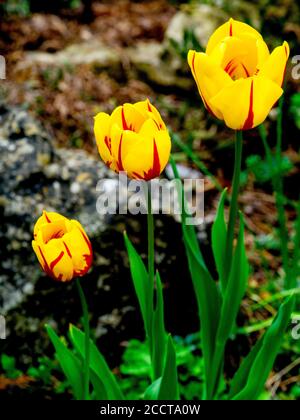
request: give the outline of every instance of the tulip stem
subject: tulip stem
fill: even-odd
[[[155,271],[155,266],[154,233],[154,220],[152,211],[151,192],[151,181],[145,183],[145,194],[147,201],[147,210],[148,248],[148,270],[149,280],[151,287],[152,292],[151,303],[151,320],[150,325],[151,325],[148,338],[149,346],[149,351],[151,359],[152,367],[152,380],[157,379],[156,374],[156,368],[154,354],[154,347],[155,338],[153,335],[153,329],[152,325],[154,308],[153,309],[154,289],[154,283],[155,279],[154,275]]]
[[[84,293],[79,278],[76,278],[76,283],[78,290],[80,298],[82,308],[83,318],[83,322],[85,337],[85,348],[84,367],[84,371],[83,394],[83,399],[88,401],[89,397],[89,391],[90,373],[89,369],[90,361],[90,335],[89,316],[88,307]]]
[[[232,193],[231,197],[229,218],[227,235],[226,242],[226,247],[225,270],[225,282],[227,282],[228,276],[230,272],[233,251],[234,231],[236,221],[238,206],[238,197],[240,181],[240,177],[242,156],[242,148],[243,142],[242,131],[238,130],[236,131],[235,152],[235,158],[233,178],[232,185]]]
[[[154,266],[155,262],[154,261],[154,220],[152,212],[151,193],[151,184],[152,183],[148,182],[147,187],[147,216],[148,238],[148,268],[149,278],[152,286],[154,286]]]

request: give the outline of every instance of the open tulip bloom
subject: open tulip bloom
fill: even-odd
[[[116,172],[125,171],[130,178],[144,180],[148,181],[159,176],[168,162],[171,149],[171,143],[168,131],[157,109],[151,104],[149,100],[145,100],[134,104],[127,103],[118,107],[109,115],[103,112],[98,113],[95,117],[94,126],[94,130],[99,153],[106,165]]]
[[[271,109],[283,93],[282,86],[286,64],[289,54],[289,47],[286,41],[270,54],[267,46],[259,32],[245,23],[230,19],[213,33],[208,42],[205,53],[193,51],[189,51],[188,62],[205,106],[210,113],[217,118],[225,121],[228,127],[238,130],[248,130],[262,123],[266,118]]]
[[[205,106],[210,113],[236,131],[234,170],[228,224],[225,220],[226,189],[222,193],[212,229],[212,252],[218,277],[216,281],[208,268],[202,255],[195,227],[185,223],[186,217],[183,188],[179,197],[182,210],[182,232],[190,274],[193,284],[199,312],[204,385],[202,399],[216,399],[220,397],[234,400],[257,399],[262,391],[280,348],[282,338],[294,307],[294,297],[290,296],[282,303],[273,322],[244,359],[228,386],[225,395],[222,386],[225,348],[228,341],[236,331],[236,321],[240,306],[247,287],[249,269],[244,241],[244,217],[239,213],[239,227],[236,241],[235,236],[242,151],[242,131],[253,128],[262,123],[283,92],[281,87],[290,48],[286,42],[271,53],[259,33],[248,25],[231,19],[215,31],[209,40],[205,53],[189,52],[188,61]],[[98,150],[105,164],[115,172],[125,172],[131,178],[148,182],[160,175],[169,161],[171,146],[169,133],[158,111],[148,100],[119,106],[109,115],[102,111],[94,117],[94,129]],[[148,206],[148,263],[147,267],[125,233],[125,239],[132,279],[140,307],[151,363],[150,384],[145,391],[145,398],[155,400],[179,400],[176,354],[171,336],[165,332],[163,290],[159,273],[155,269],[154,246],[154,223],[151,206],[151,195],[148,188],[147,200]],[[49,336],[56,350],[57,357],[77,399],[120,400],[125,398],[120,387],[102,355],[90,338],[88,307],[78,279],[77,283],[83,311],[84,333],[74,326],[70,327],[70,338],[72,349],[62,342],[51,327],[47,326]],[[34,227],[33,248],[44,271],[54,279],[64,282],[86,274],[92,263],[92,249],[89,239],[80,223],[58,214],[44,211]],[[175,178],[181,183],[174,160],[170,159]],[[296,276],[291,283],[294,288]]]

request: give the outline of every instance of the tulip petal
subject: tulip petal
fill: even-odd
[[[209,56],[215,47],[226,37],[231,36],[240,37],[240,35],[247,33],[251,34],[257,39],[263,39],[260,33],[250,26],[242,22],[231,19],[222,25],[218,28],[216,30],[211,36],[207,45],[206,52]]]
[[[110,167],[112,163],[111,147],[110,128],[111,122],[111,118],[107,113],[101,112],[96,115],[94,119],[94,131],[97,145],[99,153],[103,161]]]
[[[204,53],[198,53],[194,51],[190,50],[188,54],[188,62],[191,69],[193,75],[198,87],[199,93],[203,101],[205,106],[212,114],[218,118],[222,119],[222,115],[217,108],[216,108],[209,103],[210,98],[214,97],[220,90],[226,86],[231,85],[233,82],[229,75],[220,67],[216,64],[214,60]]]
[[[62,239],[63,245],[67,253],[72,260],[74,275],[82,275],[87,272],[90,267],[91,263],[92,257],[91,245],[87,237],[84,233],[83,229],[78,227],[79,223],[75,221],[71,221],[72,228],[70,232],[64,235]]]
[[[120,128],[117,124],[114,124],[111,129],[112,149],[112,153],[113,159],[116,163],[117,172],[125,170],[123,163],[126,156],[129,152],[134,144],[139,141],[140,138],[138,134],[132,131],[127,130],[125,131]]]
[[[124,160],[124,167],[131,178],[142,179],[148,180],[159,176],[166,165],[169,158],[171,146],[171,141],[167,130],[158,130],[156,123],[152,119],[148,119],[144,124],[139,133],[139,139],[130,150]]]
[[[256,67],[259,68],[260,68],[265,61],[269,58],[270,54],[269,49],[266,43],[262,40],[258,40],[256,41],[257,55],[257,63]]]
[[[234,36],[224,38],[213,50],[210,56],[219,66],[221,66],[232,79],[245,78],[254,75],[256,71],[258,63],[264,61],[268,58],[269,53],[267,45],[265,44],[263,40],[257,40],[251,33],[243,33],[239,38]]]
[[[59,220],[55,220],[50,223],[44,224],[40,227],[40,230],[42,234],[42,239],[44,243],[48,243],[51,239],[55,239],[60,238],[67,232],[65,220],[61,219],[57,219]]]
[[[166,127],[164,121],[163,121],[159,112],[155,107],[155,106],[150,103],[149,99],[144,100],[146,101],[140,101],[133,105],[133,106],[145,115],[146,119],[150,118],[154,120],[159,129],[166,129]]]
[[[35,253],[42,268],[45,272],[46,267],[45,262],[42,255],[40,247],[38,246],[38,242],[34,240],[32,242],[32,246]]]
[[[44,266],[43,267],[46,273],[50,276],[57,280],[62,281],[67,281],[73,279],[73,266],[72,261],[65,249],[63,243],[61,239],[54,239],[46,244],[38,243],[39,250],[42,256]]]
[[[145,120],[145,116],[131,104],[126,103],[122,106],[118,106],[112,113],[111,116],[111,125],[117,124],[121,130],[126,130],[135,131],[135,132],[139,131],[141,127]]]
[[[34,229],[34,238],[36,238],[39,230],[40,230],[41,226],[46,224],[51,223],[54,221],[62,220],[66,222],[68,219],[58,213],[54,212],[48,212],[44,210],[42,216],[41,215],[35,224]]]
[[[284,42],[282,46],[275,48],[268,58],[261,66],[259,71],[259,75],[270,79],[276,83],[281,86],[283,82],[286,65],[289,55],[289,46],[287,42]]]
[[[227,126],[233,129],[244,130],[252,128],[258,125],[264,121],[272,107],[282,94],[282,89],[274,82],[264,77],[258,76],[254,76],[249,78],[236,80],[233,84],[224,88],[214,97],[210,101],[211,105],[217,108],[222,115]]]

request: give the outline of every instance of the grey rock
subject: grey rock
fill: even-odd
[[[183,43],[185,29],[193,31],[198,41],[202,47],[205,47],[209,38],[216,28],[227,21],[230,17],[223,10],[217,7],[206,4],[193,4],[189,5],[184,5],[181,10],[174,15],[170,22],[165,35],[165,40],[174,40],[180,44]]]
[[[32,286],[40,276],[41,272],[31,247],[33,225],[44,209],[61,213],[71,217],[75,214],[77,219],[86,227],[87,233],[91,236],[97,235],[105,229],[105,216],[97,215],[95,204],[98,194],[95,187],[99,179],[105,178],[109,179],[115,176],[103,163],[81,150],[75,150],[57,149],[43,129],[27,112],[18,108],[12,109],[1,107],[0,146],[0,209],[2,221],[2,227],[0,231],[2,269],[0,275],[0,313],[5,313],[20,303],[27,294],[33,292],[32,288],[28,287],[28,272],[32,273],[30,279]]]
[[[184,32],[187,30],[192,30],[200,45],[205,49],[210,36],[217,28],[228,20],[231,16],[238,20],[246,21],[259,30],[261,24],[258,9],[255,5],[248,2],[244,2],[239,0],[233,0],[227,5],[226,9],[229,12],[226,12],[216,5],[202,4],[186,4],[181,6],[181,10],[174,15],[170,22],[165,35],[165,40],[173,40],[182,45],[184,37]],[[222,2],[224,5],[225,1]]]
[[[111,67],[115,68],[119,66],[121,58],[119,52],[112,48],[108,47],[98,40],[93,39],[88,41],[70,45],[64,49],[55,53],[39,52],[27,52],[23,60],[19,62],[18,67],[19,70],[38,64],[50,66],[61,66],[66,64],[75,66],[80,65],[91,65],[89,64],[97,65],[98,68],[107,68]]]

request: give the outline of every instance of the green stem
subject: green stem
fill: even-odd
[[[80,298],[82,309],[83,315],[83,319],[85,338],[85,346],[84,369],[84,374],[83,395],[83,399],[88,401],[89,397],[89,391],[90,373],[89,369],[90,361],[90,336],[89,315],[88,308],[85,296],[79,280],[80,279],[76,278],[76,283],[78,290]]]
[[[289,266],[288,243],[289,237],[287,229],[287,223],[284,206],[284,195],[283,180],[280,171],[274,176],[275,197],[278,214],[280,235],[281,250],[283,263],[283,267],[285,272],[285,279],[284,283],[285,289],[292,288],[289,273]],[[280,168],[281,164],[282,144],[282,115],[284,96],[282,95],[279,101],[278,107],[277,126],[276,158],[277,167]]]
[[[148,332],[148,338],[149,352],[151,360],[152,366],[152,380],[156,380],[155,374],[156,370],[154,352],[155,339],[153,330],[153,326],[154,302],[154,293],[155,271],[155,261],[154,238],[154,220],[152,212],[151,191],[151,182],[144,183],[144,189],[145,195],[147,202],[147,226],[148,248],[148,270],[149,280],[151,287],[152,294],[151,299],[151,312],[150,329]]]
[[[149,181],[147,191],[147,216],[148,238],[148,268],[149,278],[152,285],[154,285],[154,274],[155,270],[154,265],[154,220],[152,212],[151,195],[151,185]]]
[[[226,247],[225,270],[225,280],[226,282],[230,271],[233,251],[234,230],[236,221],[238,206],[238,197],[240,181],[240,177],[242,156],[242,146],[243,142],[242,131],[236,131],[235,154],[234,172],[233,176],[231,200],[229,218],[227,235],[226,240]]]

